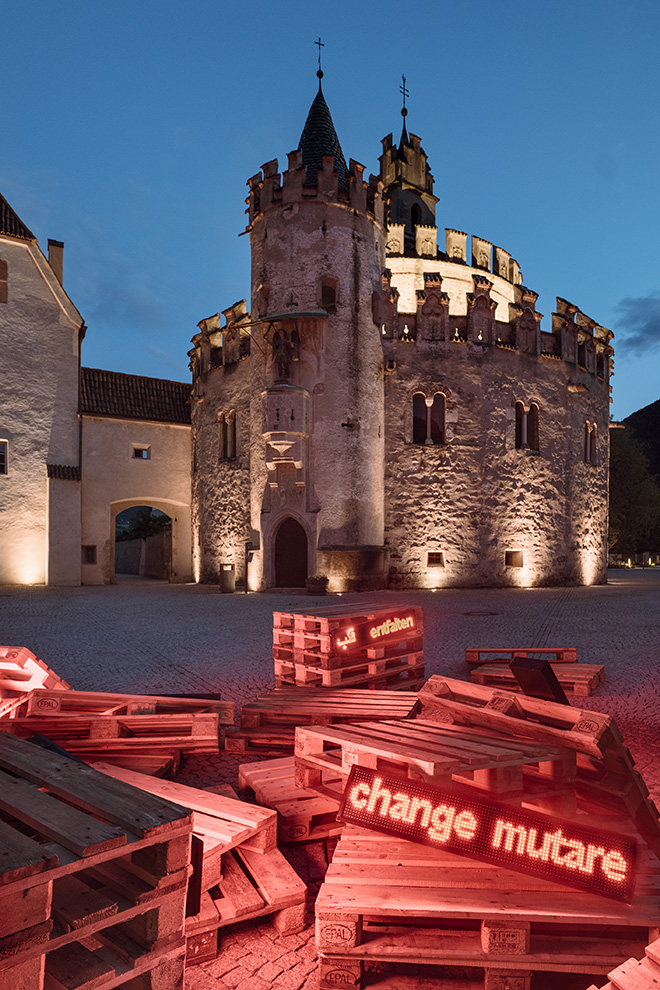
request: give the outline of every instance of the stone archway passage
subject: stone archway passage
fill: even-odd
[[[304,587],[307,575],[307,536],[302,526],[292,518],[287,518],[280,526],[277,532],[275,540],[275,587]]]

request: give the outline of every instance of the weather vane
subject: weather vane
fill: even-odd
[[[404,118],[407,114],[406,103],[406,97],[409,96],[409,91],[406,87],[406,77],[402,73],[402,84],[399,88],[401,93],[403,97],[403,107],[401,113]]]
[[[321,48],[326,46],[321,41],[320,35],[318,39],[315,43],[318,47],[318,65],[317,76],[320,80],[323,76],[323,73],[321,67]]]

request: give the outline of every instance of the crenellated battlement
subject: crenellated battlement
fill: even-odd
[[[249,194],[246,200],[249,223],[247,228],[248,232],[259,218],[273,208],[285,208],[315,200],[370,215],[380,224],[384,223],[383,184],[378,176],[370,175],[368,183],[363,177],[365,166],[350,158],[343,186],[333,155],[322,155],[322,167],[315,171],[316,183],[309,182],[310,168],[303,164],[303,152],[299,149],[288,154],[287,170],[279,174],[277,158],[264,164],[261,171],[248,180]]]

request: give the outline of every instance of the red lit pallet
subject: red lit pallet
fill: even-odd
[[[7,988],[84,987],[106,990],[128,984],[181,990],[185,951],[183,921],[190,864],[191,816],[187,810],[109,778],[76,761],[54,755],[29,742],[9,735],[0,736],[0,829],[3,851],[0,869],[0,985]]]
[[[336,820],[339,799],[319,794],[315,791],[296,786],[294,757],[289,757],[240,765],[238,773],[239,790],[252,792],[258,803],[276,811],[278,824],[278,842],[289,843],[323,840],[338,836],[343,828]],[[337,774],[332,782],[340,789],[343,781]]]
[[[660,939],[655,939],[645,948],[643,958],[639,959],[633,958],[628,959],[608,974],[610,981],[604,985],[592,985],[587,990],[649,990],[660,985]]]
[[[47,688],[56,693],[67,690],[70,686],[27,648],[14,646],[0,646],[0,718],[10,716],[28,700],[32,692],[38,688]]]
[[[465,648],[465,659],[468,664],[501,663],[511,663],[514,657],[528,657],[532,656],[550,660],[555,663],[577,663],[577,648],[529,648]],[[482,655],[486,655],[485,659],[481,659]]]
[[[305,686],[342,687],[361,686],[397,689],[395,683],[412,690],[412,685],[405,685],[405,679],[424,679],[423,651],[406,655],[358,662],[330,670],[296,664],[286,661],[274,661],[276,686],[297,685]]]
[[[550,665],[560,685],[565,692],[574,694],[581,697],[588,697],[604,679],[605,675],[603,665],[575,663],[551,663]],[[517,679],[511,670],[502,663],[486,663],[471,670],[470,678],[473,683],[485,685],[500,686],[516,691],[520,690]]]
[[[657,810],[627,748],[615,721],[611,716],[454,679],[432,675],[418,694],[422,703],[447,715],[456,723],[480,730],[495,730],[517,742],[524,739],[544,745],[558,745],[574,751],[576,755],[576,774],[575,789],[578,809],[603,816],[604,827],[617,827],[620,822],[633,822],[638,832],[655,852],[660,856],[660,822]]]
[[[222,876],[218,884],[202,894],[199,914],[186,918],[187,964],[191,965],[215,958],[217,954],[217,942],[219,930],[234,923],[272,914],[272,923],[278,934],[286,935],[301,931],[305,927],[306,911],[306,885],[277,848],[261,853],[240,846],[222,855]]]
[[[414,637],[402,640],[393,646],[383,647],[368,647],[356,653],[352,653],[348,656],[316,650],[313,646],[309,648],[303,647],[273,646],[273,660],[288,661],[298,665],[329,670],[341,668],[349,664],[366,663],[373,660],[395,658],[423,651],[423,636]]]
[[[460,727],[419,719],[410,721],[365,723],[350,725],[299,727],[296,731],[295,763],[297,784],[338,799],[352,766],[356,765],[386,772],[392,772],[456,792],[494,795],[499,800],[569,814],[575,811],[575,753],[562,747],[534,744],[500,735],[479,733]],[[339,786],[327,780],[327,774],[339,779]]]
[[[414,692],[335,688],[281,687],[247,704],[241,709],[240,727],[225,729],[225,750],[232,752],[257,752],[276,749],[293,750],[296,725],[308,724],[325,725],[341,722],[359,722],[382,718],[409,719],[422,708]]]
[[[437,849],[346,825],[338,843],[316,901],[316,936],[322,990],[338,986],[368,987],[434,987],[433,979],[443,979],[437,986],[527,990],[535,986],[550,990],[579,986],[574,980],[583,973],[583,987],[598,973],[606,973],[632,955],[643,955],[643,947],[656,932],[660,875],[657,861],[639,884],[631,907],[599,896],[576,893],[568,887],[443,852]],[[418,982],[408,975],[417,966]]]
[[[290,632],[293,637],[295,646],[300,648],[324,642],[323,652],[330,652],[330,637],[337,630],[349,624],[358,624],[376,619],[381,616],[385,618],[397,608],[391,604],[387,606],[372,607],[361,611],[349,610],[344,606],[330,606],[318,609],[313,613],[298,611],[273,613],[273,626],[275,638],[279,640],[278,645],[285,645],[279,638],[281,633]],[[420,607],[406,607],[406,611],[415,616],[416,630],[420,636],[423,632],[423,613]]]

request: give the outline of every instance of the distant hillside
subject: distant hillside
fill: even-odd
[[[650,472],[660,480],[660,399],[627,417],[623,422],[634,436],[641,444],[648,460]]]

